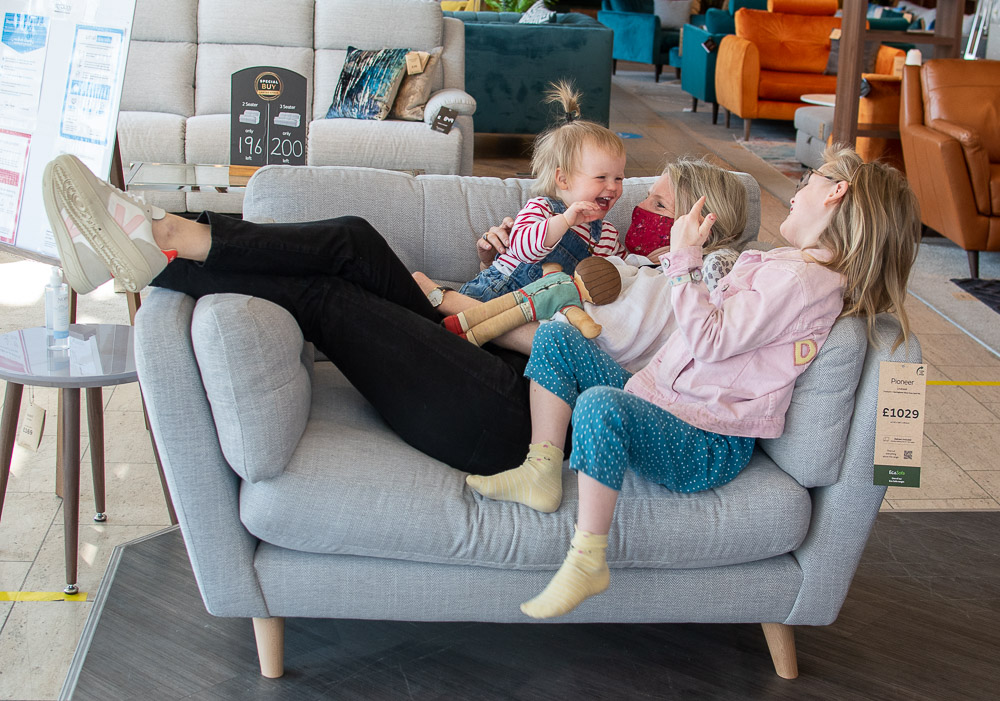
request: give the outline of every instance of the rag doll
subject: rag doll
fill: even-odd
[[[601,326],[592,320],[583,307],[584,301],[599,305],[614,301],[621,290],[621,278],[615,266],[604,258],[593,256],[580,261],[573,276],[561,272],[561,266],[550,264],[543,265],[544,276],[520,289],[491,300],[459,314],[447,317],[444,321],[445,327],[478,346],[531,321],[549,319],[558,312],[563,312],[570,323],[581,331],[586,338],[594,338],[601,332]]]

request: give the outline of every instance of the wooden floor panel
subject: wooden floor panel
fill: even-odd
[[[121,547],[96,605],[66,686],[76,700],[187,698],[194,699],[631,699],[881,699],[920,700],[996,698],[1000,673],[1000,513],[881,513],[838,621],[831,626],[796,628],[800,678],[786,681],[775,676],[759,625],[519,625],[288,619],[286,634],[286,676],[272,681],[259,675],[249,620],[215,618],[205,612],[177,529]]]

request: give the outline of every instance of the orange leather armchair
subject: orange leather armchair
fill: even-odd
[[[835,93],[837,76],[824,74],[831,48],[830,35],[832,30],[841,26],[841,18],[832,16],[838,9],[837,0],[769,0],[767,12],[742,8],[735,13],[735,35],[726,36],[720,44],[716,70],[716,93],[718,104],[726,109],[726,124],[728,128],[731,112],[744,119],[744,138],[749,139],[751,120],[755,118],[792,120],[797,109],[803,106],[800,96],[809,93]]]
[[[1000,96],[1000,61],[968,61],[960,59],[937,59],[928,61],[922,66],[904,66],[900,120],[901,141],[909,181],[920,203],[922,222],[967,250],[971,277],[978,278],[979,251],[1000,251]]]

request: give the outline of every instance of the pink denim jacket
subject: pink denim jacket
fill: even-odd
[[[780,437],[796,378],[807,367],[824,342],[843,307],[844,279],[840,274],[805,258],[799,249],[786,247],[767,251],[748,250],[740,256],[733,269],[710,295],[703,282],[681,282],[672,288],[671,299],[678,328],[648,364],[627,382],[625,390],[652,402],[686,422],[704,430],[726,435],[765,438]],[[702,250],[698,247],[686,247],[661,256],[665,276],[681,275],[702,267]]]

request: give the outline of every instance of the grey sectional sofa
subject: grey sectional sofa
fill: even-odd
[[[517,605],[542,589],[563,559],[577,507],[576,480],[566,471],[564,504],[555,514],[542,514],[519,505],[486,500],[469,491],[461,474],[401,442],[329,362],[315,363],[292,318],[278,306],[253,298],[222,294],[197,301],[181,293],[153,289],[136,318],[136,361],[150,420],[192,564],[207,609],[214,615],[253,618],[264,675],[281,675],[283,616],[405,620],[526,622]],[[872,484],[875,405],[879,362],[886,359],[920,360],[916,339],[891,354],[888,349],[898,327],[888,318],[878,319],[879,347],[869,347],[862,321],[839,320],[812,366],[799,378],[782,438],[760,442],[749,467],[730,484],[701,494],[678,494],[636,479],[627,479],[617,508],[608,555],[612,570],[610,591],[588,600],[561,622],[762,622],[779,675],[797,675],[792,626],[830,624],[837,617],[885,490]],[[388,237],[407,265],[449,282],[469,279],[478,269],[473,247],[476,234],[520,208],[530,181],[405,174],[365,169],[268,166],[252,177],[244,204],[247,219],[302,222],[347,214],[363,215]],[[625,194],[609,216],[622,231],[653,178],[625,181]],[[743,175],[752,203],[748,232],[755,235],[760,221],[759,188]]]
[[[464,24],[458,20],[443,18],[439,3],[431,0],[218,0],[137,0],[118,128],[124,165],[141,161],[202,164],[229,164],[231,81],[233,72],[252,66],[279,66],[299,73],[307,78],[307,163],[317,165],[344,165],[415,170],[431,173],[471,174],[473,162],[473,117],[476,102],[465,91]],[[428,50],[442,46],[442,76],[434,82],[424,121],[325,119],[349,45],[360,49],[401,48]],[[242,193],[201,192],[188,193],[144,192],[149,201],[174,212],[210,210],[240,213]],[[455,128],[447,135],[430,130],[429,122],[443,104],[459,110]]]

